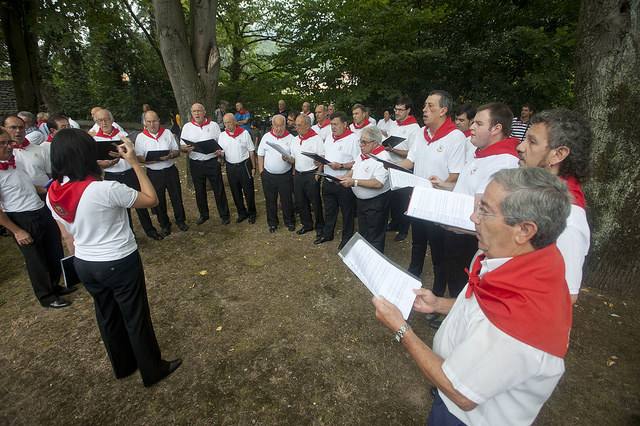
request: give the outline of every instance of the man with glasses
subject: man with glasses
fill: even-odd
[[[3,122],[3,126],[9,135],[12,141],[13,154],[15,158],[16,167],[28,175],[32,184],[36,186],[38,192],[43,198],[46,193],[45,187],[50,179],[51,167],[46,151],[40,146],[33,144],[26,136],[25,131],[26,127],[24,121],[19,117],[15,115],[9,115],[4,118]]]

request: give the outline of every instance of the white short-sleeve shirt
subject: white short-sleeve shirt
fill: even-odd
[[[447,317],[434,337],[433,351],[445,360],[441,368],[456,390],[478,405],[472,411],[463,411],[440,391],[440,396],[450,412],[464,423],[470,425],[531,425],[544,403],[550,396],[564,372],[564,360],[513,338],[493,325],[482,311],[474,295],[466,299],[466,287],[460,293]],[[511,258],[483,260],[480,275],[500,267]]]
[[[117,143],[121,141],[121,137],[129,135],[126,132],[118,130],[117,134],[111,136],[103,135],[102,132],[98,132],[94,137],[95,142],[112,142]],[[117,163],[110,167],[104,169],[105,172],[114,173],[122,173],[132,168],[128,162],[121,158]]]
[[[436,176],[442,180],[447,179],[449,174],[454,173],[460,173],[464,166],[464,134],[457,129],[429,144],[424,136],[424,130],[415,133],[415,140],[412,147],[409,151],[407,158],[414,163],[414,174],[423,178],[428,178],[431,176]]]
[[[504,169],[519,168],[519,158],[510,154],[498,154],[480,158],[475,158],[464,166],[459,176],[453,191],[473,196],[480,193],[484,193],[484,190],[491,180],[493,174],[500,170]]]
[[[271,132],[267,132],[262,138],[257,151],[257,155],[264,158],[264,167],[267,172],[273,174],[282,174],[291,170],[291,164],[282,159],[282,154],[273,147],[268,144],[267,142],[277,145],[287,152],[287,156],[291,154],[291,145],[294,138],[291,134],[287,133],[281,137],[276,136]]]
[[[572,205],[565,230],[561,234],[556,243],[563,257],[565,264],[565,276],[569,290],[570,295],[578,295],[581,287],[584,261],[590,246],[590,231],[586,216],[585,210],[581,207],[576,205]]]
[[[291,144],[291,154],[293,155],[295,162],[295,170],[299,172],[308,172],[317,169],[314,160],[301,153],[303,152],[314,153],[324,157],[324,145],[321,136],[314,131],[315,134],[310,135],[305,139],[299,135],[295,137]]]
[[[331,162],[342,163],[346,163],[353,162],[361,154],[359,142],[359,137],[355,134],[351,133],[346,136],[340,137],[336,140],[332,134],[324,143],[325,160],[326,159]],[[332,176],[341,176],[346,174],[349,170],[334,170],[330,167],[326,166],[324,169],[324,173]]]
[[[331,131],[330,120],[326,119],[322,124],[324,124],[321,126],[317,124],[312,126],[312,129],[322,138],[323,142],[326,141],[327,138],[331,136]]]
[[[352,179],[362,180],[375,179],[384,185],[379,189],[367,188],[359,186],[357,187],[352,187],[355,196],[359,199],[370,199],[380,195],[390,190],[389,173],[384,167],[382,163],[374,159],[370,158],[362,159],[362,155],[358,155],[352,168]],[[389,153],[384,150],[375,155],[384,160],[390,161]]]
[[[255,147],[250,134],[246,130],[242,129],[241,133],[234,137],[226,130],[220,134],[219,145],[223,148],[226,161],[230,163],[235,164],[242,162],[248,159],[250,154],[248,153],[255,151]]]
[[[144,157],[151,151],[162,151],[166,150],[171,151],[176,151],[179,149],[175,137],[172,132],[167,129],[161,128],[157,134],[153,134],[147,131],[139,133],[136,138],[135,145],[135,150],[137,155]],[[149,163],[145,164],[147,168],[153,170],[161,170],[174,166],[176,158],[167,160]]]
[[[32,185],[45,186],[49,180],[48,172],[49,174],[51,169],[49,157],[43,148],[37,145],[31,144],[21,149],[15,148],[13,150],[13,154],[15,158],[17,170],[18,169],[26,173],[31,179]]]
[[[121,132],[123,136],[128,136],[128,134],[119,124],[114,121],[112,124],[112,127],[116,128]],[[100,128],[101,127],[97,124],[99,123],[94,123],[94,124],[89,130],[89,132],[95,132],[97,133]],[[71,120],[70,123],[71,125]]]
[[[132,207],[138,197],[138,191],[116,181],[97,181],[89,184],[82,195],[77,207],[74,223],[65,222],[53,209],[47,195],[47,204],[54,218],[61,223],[74,238],[75,256],[79,259],[87,261],[111,261],[121,259],[134,252],[137,248],[135,238],[130,227],[126,209]],[[69,180],[65,178],[63,185]]]
[[[422,130],[418,123],[415,123],[399,125],[397,120],[392,121],[388,132],[390,136],[396,136],[404,138],[406,139],[394,147],[396,148],[394,149],[410,151],[413,147],[417,138]],[[404,160],[404,158],[390,151],[390,155],[393,162],[398,162]]]
[[[465,140],[465,164],[466,164],[472,161],[475,157],[475,153],[477,149],[471,142],[471,136],[467,136]]]
[[[216,122],[211,121],[201,126],[193,122],[186,123],[182,128],[180,137],[182,146],[188,146],[184,141],[185,140],[192,142],[199,142],[213,139],[218,141],[221,133],[219,126]],[[206,154],[192,151],[188,154],[190,159],[198,161],[206,161],[215,158],[215,153]]]
[[[390,128],[392,124],[395,121],[390,119],[385,121],[386,120],[382,119],[378,121],[376,125],[381,131],[386,132],[387,136],[389,134]]]
[[[358,139],[359,140],[361,133],[366,127],[373,126],[375,127],[375,123],[371,123],[369,120],[366,124],[361,127],[356,127],[354,123],[350,124],[350,126],[349,127],[352,132],[353,133],[357,135]]]
[[[45,205],[38,195],[30,178],[25,172],[19,169],[10,167],[8,170],[0,170],[0,207],[5,212],[11,213],[16,212],[26,212],[39,210]]]

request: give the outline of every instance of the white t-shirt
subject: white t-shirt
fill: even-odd
[[[174,135],[170,130],[161,128],[157,135],[155,134],[142,132],[137,135],[135,143],[135,150],[137,155],[144,157],[151,151],[162,151],[166,150],[171,151],[177,151],[179,148]],[[162,170],[173,166],[176,160],[175,158],[167,160],[154,162],[145,164],[147,168],[153,170]]]
[[[570,213],[567,219],[567,225],[565,229],[559,237],[556,243],[563,257],[565,264],[565,278],[571,295],[578,295],[581,287],[584,261],[590,246],[590,231],[585,211],[582,207],[572,204]]]
[[[121,132],[122,132],[124,136],[128,136],[127,132],[117,123],[115,121],[112,123],[112,127],[116,128]],[[90,128],[89,132],[97,132],[100,128],[101,127],[97,124],[99,123],[94,123],[94,125]],[[71,126],[71,122],[70,120],[70,124]]]
[[[471,143],[471,136],[467,136],[465,140],[465,164],[466,164],[472,161],[475,157],[475,153],[477,149],[476,146]]]
[[[47,204],[54,218],[61,223],[74,238],[75,256],[79,259],[87,261],[111,261],[121,259],[134,252],[138,248],[135,239],[130,227],[126,209],[132,207],[138,197],[138,191],[116,181],[97,181],[89,184],[82,195],[77,207],[75,219],[73,223],[66,222],[53,210],[47,195]],[[66,177],[63,184],[69,181]]]
[[[301,110],[300,114],[305,114],[310,118],[312,126],[314,124],[315,120],[315,113],[313,112],[306,113],[302,111]]]
[[[396,136],[404,138],[406,139],[394,147],[396,148],[394,149],[410,151],[414,144],[419,132],[423,131],[422,130],[418,123],[413,123],[404,125],[400,125],[395,120],[391,122],[389,130],[389,136]],[[393,162],[398,162],[404,160],[404,158],[394,153],[389,153]]]
[[[434,338],[433,351],[445,360],[442,366],[444,373],[457,391],[478,405],[472,411],[464,411],[439,391],[440,396],[450,412],[464,423],[470,425],[531,425],[544,403],[550,396],[564,372],[564,360],[526,344],[508,335],[493,325],[487,318],[478,304],[474,294],[466,299],[466,287],[460,293],[451,309]],[[483,259],[480,275],[498,268],[511,258]]]
[[[447,179],[450,173],[460,173],[464,165],[464,136],[461,131],[455,130],[443,137],[429,144],[424,137],[424,131],[414,132],[415,140],[412,147],[409,151],[407,158],[414,163],[414,174],[423,178],[428,178],[431,176],[436,176],[442,180]]]
[[[327,138],[331,136],[331,130],[330,121],[325,121],[326,124],[322,127],[317,124],[312,126],[312,129],[322,138],[323,142],[326,141]]]
[[[220,128],[216,122],[211,121],[207,124],[202,126],[189,122],[183,126],[180,137],[182,146],[188,146],[183,140],[187,140],[191,142],[199,142],[213,139],[218,140],[220,136]],[[210,160],[210,159],[215,158],[215,153],[205,154],[193,151],[189,153],[189,158],[193,160],[202,161]]]
[[[370,123],[375,126],[377,125],[377,123],[376,119],[370,116],[368,119],[369,123]]]
[[[367,158],[363,160],[361,155],[358,155],[352,169],[352,179],[362,180],[375,179],[384,185],[379,189],[367,188],[359,186],[357,187],[352,187],[355,196],[359,199],[370,199],[382,194],[390,190],[389,173],[384,167],[382,163],[372,158]],[[390,161],[389,153],[384,150],[375,155],[384,160]]]
[[[334,136],[332,134],[324,143],[325,160],[326,159],[331,162],[342,163],[348,163],[354,161],[361,153],[359,142],[359,137],[355,134],[352,133],[344,137],[334,140]],[[335,170],[328,166],[324,166],[324,173],[333,176],[341,176],[346,174],[349,171],[345,169],[339,170]]]
[[[122,173],[132,168],[128,162],[121,158],[117,163],[110,167],[104,169],[105,172],[114,173]],[[129,135],[124,131],[119,131],[115,135],[111,136],[105,136],[107,135],[99,136],[97,133],[94,137],[95,142],[113,142],[118,143],[123,135],[125,137]]]
[[[324,145],[321,136],[316,133],[316,134],[303,140],[301,136],[299,135],[295,137],[291,144],[291,152],[294,157],[295,163],[295,170],[299,172],[306,172],[317,169],[314,160],[302,154],[301,152],[314,153],[324,157]]]
[[[29,176],[33,185],[44,186],[48,183],[51,170],[51,165],[49,159],[49,157],[44,149],[36,145],[31,144],[21,149],[13,148],[13,154],[15,158],[17,169],[21,170]]]
[[[40,210],[44,205],[37,193],[34,186],[24,171],[14,168],[10,168],[6,170],[0,170],[0,208],[5,212],[25,212]]]
[[[366,124],[361,127],[360,128],[356,127],[354,123],[350,124],[350,126],[349,127],[352,132],[357,135],[358,139],[359,140],[362,130],[367,127],[371,126],[375,126],[375,123],[367,122]]]
[[[291,170],[291,164],[282,159],[282,154],[266,142],[278,145],[287,152],[287,156],[291,154],[291,147],[294,137],[288,133],[282,137],[277,137],[271,132],[269,132],[264,134],[258,147],[257,155],[264,158],[264,169],[271,174],[282,174]]]
[[[248,153],[256,150],[252,140],[251,135],[244,128],[238,136],[234,137],[226,130],[220,134],[219,144],[223,149],[226,161],[230,163],[235,164],[242,162],[248,159],[250,154]]]
[[[518,157],[508,154],[498,154],[480,158],[475,158],[464,166],[459,176],[453,191],[473,196],[480,193],[484,193],[486,187],[492,179],[493,174],[500,170],[504,169],[519,168],[519,161]]]
[[[390,128],[392,124],[395,121],[390,119],[385,121],[386,120],[382,119],[377,122],[377,126],[382,132],[386,132],[387,135],[389,135]]]

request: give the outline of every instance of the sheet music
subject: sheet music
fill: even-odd
[[[406,214],[416,218],[439,223],[472,231],[475,231],[475,226],[470,217],[474,210],[474,205],[475,201],[474,197],[465,194],[448,191],[422,187],[415,187],[412,194]]]
[[[379,252],[357,232],[339,253],[343,261],[373,294],[381,296],[396,306],[401,312],[404,319],[408,319],[416,296],[412,289],[421,288],[421,282],[413,276],[401,268]]]
[[[286,156],[290,156],[290,153],[286,151],[287,150],[283,147],[277,144],[270,141],[266,141],[267,145],[271,146],[272,147],[281,154]]]
[[[390,180],[391,190],[394,190],[409,187],[416,187],[418,186],[431,188],[432,186],[431,182],[424,178],[417,176],[413,174],[406,173],[395,169],[389,169],[389,174]]]

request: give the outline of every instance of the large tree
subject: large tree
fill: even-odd
[[[188,117],[191,104],[196,101],[203,103],[208,111],[213,111],[220,67],[220,57],[216,37],[216,18],[217,0],[190,0],[188,11],[184,10],[180,0],[153,0],[153,4],[157,33],[164,64],[170,80],[178,107],[183,117]],[[185,13],[188,13],[189,26],[187,25]]]
[[[583,0],[581,5],[577,52],[577,71],[576,90],[578,106],[591,121],[594,137],[592,160],[593,172],[587,195],[591,205],[591,217],[594,229],[592,253],[587,263],[587,283],[595,287],[612,289],[624,292],[637,291],[640,272],[640,172],[637,118],[640,114],[640,0]]]

